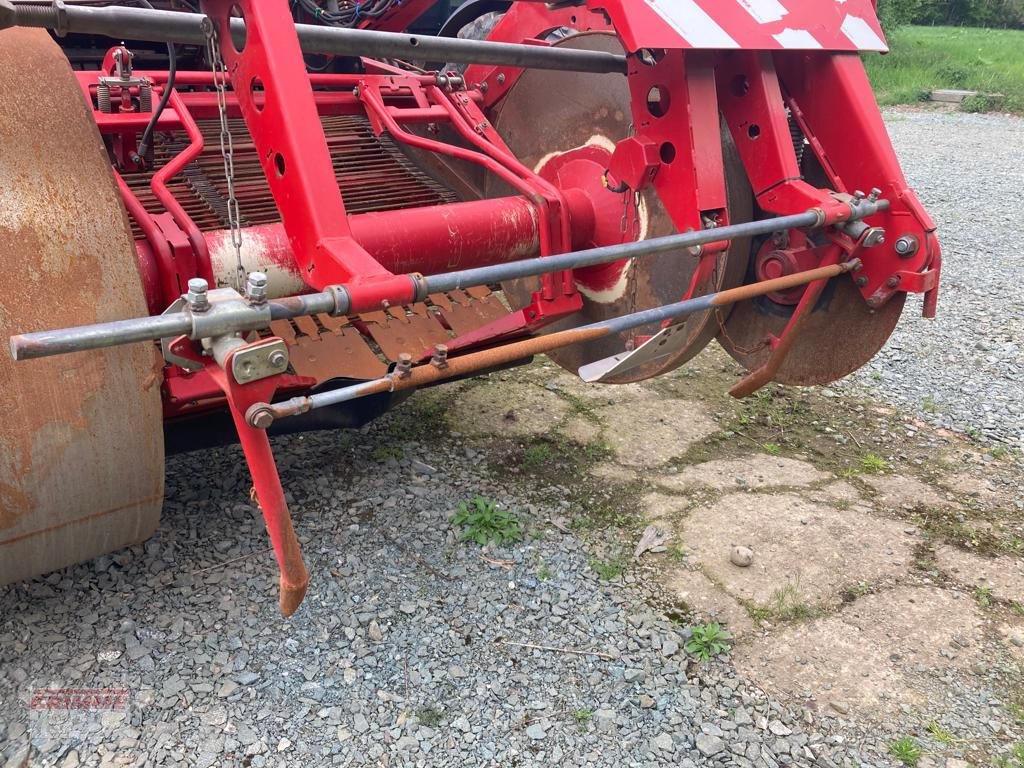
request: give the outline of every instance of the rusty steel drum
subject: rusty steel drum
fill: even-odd
[[[493,123],[514,154],[528,167],[544,175],[551,166],[585,148],[594,151],[610,150],[630,133],[631,105],[628,84],[622,76],[527,70],[491,115]],[[687,293],[699,260],[683,251],[634,258],[628,265],[614,291],[596,291],[576,280],[584,301],[583,311],[544,328],[545,334],[679,301]],[[654,366],[642,367],[611,378],[608,383],[626,383],[646,379],[671,371],[692,358],[716,336],[724,312],[701,312],[688,318],[683,326],[687,339],[683,347]],[[583,365],[631,349],[638,336],[649,336],[659,332],[656,324],[548,353],[553,361],[574,373]],[[752,217],[752,196],[746,176],[728,131],[723,126],[723,145],[730,220],[736,224]],[[741,239],[719,257],[715,274],[695,291],[697,296],[733,287],[742,282],[750,251],[750,239]],[[639,240],[675,234],[676,229],[652,187],[641,192],[642,225]],[[570,36],[556,42],[557,47],[623,53],[621,43],[610,33],[594,32]],[[528,304],[532,292],[540,287],[540,278],[529,278],[501,284],[510,304],[517,308]],[[603,227],[612,226],[617,236],[623,210],[622,195],[610,194],[613,209],[598,212]],[[510,193],[500,182],[488,180],[487,197]],[[594,162],[595,183],[600,183],[600,162]],[[635,239],[631,231],[616,242]]]
[[[0,581],[10,583],[76,563],[148,538],[158,524],[163,495],[164,466],[159,366],[153,347],[143,344],[14,364],[6,349],[0,356]],[[148,315],[128,224],[102,141],[66,58],[45,30],[10,29],[0,32],[0,318],[0,335]]]

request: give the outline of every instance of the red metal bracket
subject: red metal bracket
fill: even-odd
[[[240,351],[262,345],[281,342],[275,336],[232,351],[225,360],[223,369],[212,357],[198,353],[193,343],[186,337],[180,337],[171,342],[171,351],[175,354],[200,362],[225,395],[253,481],[255,496],[262,513],[280,570],[280,612],[286,617],[292,615],[301,603],[305,595],[309,578],[292,522],[266,430],[249,426],[245,413],[255,404],[270,402],[281,383],[281,377],[273,376],[245,384],[238,384],[228,372],[232,369],[232,358]]]
[[[362,249],[351,236],[342,197],[333,173],[330,155],[287,0],[201,0],[201,7],[216,26],[220,47],[241,111],[260,155],[260,160],[306,282],[319,289],[337,283],[380,283],[380,295],[395,301],[412,300],[410,281],[392,275]],[[246,40],[240,51],[233,45],[229,24],[232,13],[240,13],[246,21]]]

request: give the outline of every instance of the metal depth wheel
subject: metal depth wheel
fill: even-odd
[[[874,357],[892,334],[901,316],[906,299],[906,293],[898,293],[878,310],[870,309],[849,274],[834,278],[826,285],[773,380],[781,384],[806,386],[828,384],[849,375]],[[795,296],[782,297],[769,295],[738,304],[723,322],[717,340],[734,359],[750,371],[756,370],[768,360],[772,349],[765,343],[769,335],[779,338],[795,310]],[[829,182],[816,157],[808,150],[803,155],[802,167],[804,178],[811,184],[820,188],[829,188]],[[751,244],[744,285],[766,277],[758,274],[758,256],[763,253],[764,239]]]
[[[138,345],[15,364],[9,355],[0,355],[0,518],[0,584],[16,581],[79,562],[147,538],[157,526],[163,497],[164,466],[158,359],[152,346]],[[5,276],[0,292],[0,333],[4,338],[25,331],[130,318],[147,313],[132,237],[104,146],[66,57],[44,30],[12,29],[0,31],[0,252],[0,268]]]

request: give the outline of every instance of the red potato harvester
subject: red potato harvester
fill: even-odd
[[[461,5],[437,35],[411,32],[432,0],[208,0],[134,4],[0,1],[0,266],[0,326],[13,354],[0,361],[5,419],[0,430],[0,583],[24,579],[142,540],[154,532],[163,500],[164,452],[240,440],[280,568],[282,613],[298,609],[309,579],[285,501],[267,433],[362,425],[425,385],[518,364],[541,352],[587,381],[618,385],[664,374],[688,361],[715,337],[751,373],[731,391],[742,397],[771,381],[800,385],[829,383],[859,368],[882,347],[900,317],[908,293],[924,293],[924,315],[935,313],[940,263],[935,227],[901,173],[861,63],[860,52],[887,50],[871,0],[580,0],[554,3],[477,0]],[[82,41],[106,41],[93,58]]]

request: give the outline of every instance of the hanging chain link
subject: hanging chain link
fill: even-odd
[[[236,261],[235,289],[241,293],[245,292],[246,276],[241,254],[242,236],[240,223],[241,219],[239,206],[235,191],[235,179],[233,149],[233,141],[228,122],[226,95],[228,77],[226,67],[220,53],[216,25],[210,24],[207,28],[207,48],[211,64],[217,100],[220,123],[220,146],[224,166],[227,189],[227,211],[232,243]]]
[[[641,197],[640,191],[630,190],[627,186],[622,193],[623,197],[623,211],[620,223],[620,231],[623,243],[638,241],[641,233],[641,214],[640,209]],[[632,137],[635,133],[634,125],[630,123],[627,130],[627,137]]]

